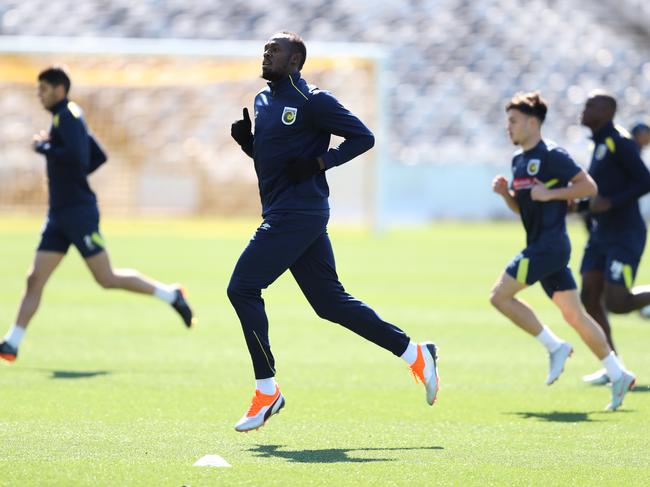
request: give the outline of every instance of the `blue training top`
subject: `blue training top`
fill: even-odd
[[[287,177],[287,167],[289,162],[302,157],[322,157],[327,169],[340,165],[369,150],[374,144],[374,135],[359,119],[343,106],[329,93],[307,84],[298,71],[277,82],[268,83],[268,87],[258,93],[254,102],[255,123],[252,155],[257,175],[263,216],[276,212],[285,212],[328,215],[329,211],[329,190],[324,171],[296,185],[292,184]],[[338,147],[329,148],[332,133],[345,139]]]
[[[511,186],[515,193],[515,198],[519,207],[521,220],[526,230],[528,245],[541,241],[552,246],[556,244],[564,245],[568,238],[566,227],[567,201],[553,200],[547,202],[533,201],[530,194],[530,190],[538,181],[542,183],[548,188],[554,189],[568,186],[569,182],[582,170],[564,149],[542,140],[534,147],[526,151],[518,151],[513,158],[512,163],[513,178]]]
[[[638,147],[625,131],[614,126],[613,122],[610,122],[593,135],[593,140],[595,145],[589,169],[589,173],[598,185],[598,194],[610,199],[613,207],[605,212],[591,215],[594,223],[591,229],[592,235],[608,238],[615,237],[625,230],[645,230],[645,224],[639,209],[638,199],[650,191],[650,173],[641,159]]]
[[[73,206],[96,205],[96,197],[88,184],[87,176],[107,160],[106,155],[88,129],[81,108],[75,103],[65,98],[50,109],[53,115],[52,123],[49,134],[50,140],[41,143],[36,147],[36,151],[46,156],[47,168],[50,212]]]

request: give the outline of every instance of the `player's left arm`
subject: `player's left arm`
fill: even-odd
[[[374,135],[363,122],[346,108],[328,92],[319,91],[311,96],[306,105],[308,116],[312,125],[323,132],[339,136],[345,139],[340,145],[331,148],[321,155],[299,158],[289,163],[288,168],[288,177],[291,182],[296,184],[333,167],[341,165],[347,162],[372,148],[375,142]]]
[[[598,190],[595,182],[590,175],[576,164],[566,151],[561,149],[557,149],[549,154],[548,162],[552,168],[552,174],[557,177],[551,179],[545,183],[539,181],[531,190],[531,198],[536,201],[567,200],[572,200],[594,196],[596,195]],[[568,183],[566,187],[553,188],[559,181],[564,181]]]
[[[617,208],[639,198],[650,191],[650,172],[645,165],[635,144],[631,139],[624,138],[617,140],[615,148],[618,161],[628,175],[630,183],[628,187],[623,191],[610,197],[611,208]]]
[[[342,137],[345,139],[339,146],[331,148],[325,153],[320,156],[325,170],[341,165],[347,162],[372,148],[375,142],[374,135],[366,125],[346,108],[330,93],[321,91],[314,94],[308,102],[312,123],[316,127],[325,132]]]
[[[554,189],[547,188],[542,182],[533,187],[531,191],[531,196],[533,200],[540,201],[563,200],[572,200],[595,196],[597,193],[597,186],[594,180],[583,169],[570,180],[570,184],[566,187]]]
[[[107,155],[103,148],[92,133],[88,133],[90,145],[90,161],[88,169],[86,174],[90,174],[93,172],[103,164],[107,161]]]

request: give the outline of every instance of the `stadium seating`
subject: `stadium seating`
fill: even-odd
[[[0,33],[4,35],[36,35],[230,39],[264,39],[275,30],[286,28],[300,32],[306,40],[383,43],[392,54],[389,96],[390,158],[406,164],[453,162],[504,164],[504,145],[508,144],[504,129],[503,106],[510,95],[519,90],[541,89],[551,106],[545,135],[560,142],[583,163],[587,160],[587,131],[578,125],[578,115],[589,91],[600,86],[609,90],[620,100],[619,122],[629,125],[650,111],[650,5],[640,0],[589,2],[585,0],[554,1],[530,0],[432,0],[428,1],[308,0],[280,2],[271,7],[261,0],[199,1],[163,0],[135,1],[83,1],[7,0],[0,7]],[[228,143],[226,134],[215,135],[214,131],[223,118],[213,100],[221,94],[208,90],[201,96],[185,97],[181,88],[150,100],[133,90],[121,117],[132,122],[114,137],[140,137],[139,131],[148,126],[147,145],[138,156],[143,168],[150,164],[164,164],[168,147],[182,140],[194,159],[192,164],[209,173],[221,172],[226,181],[236,180],[236,164],[221,165],[213,163],[220,146]],[[178,101],[193,107],[185,113],[200,112],[215,124],[195,126],[191,117],[168,123]],[[10,137],[31,136],[32,122],[20,119],[0,130],[0,146]],[[201,132],[208,129],[219,139],[210,151],[200,150]],[[105,90],[99,103],[108,105],[122,95]],[[336,79],[328,79],[322,85],[336,92]],[[5,109],[12,99],[1,99]],[[612,8],[622,14],[611,16]]]
[[[599,8],[608,13],[614,4],[619,12],[650,24],[650,6],[640,0],[609,2],[565,2],[554,1],[492,0],[477,2],[466,0],[445,0],[418,2],[396,2],[315,0],[280,2],[270,9],[267,2],[246,0],[185,2],[179,0],[134,2],[123,0],[108,2],[90,0],[81,3],[69,0],[59,2],[10,0],[5,2],[1,16],[1,33],[7,35],[51,35],[53,25],[57,35],[74,36],[193,37],[215,39],[263,39],[278,28],[290,28],[299,32],[308,40],[339,41],[362,41],[386,43],[393,53],[394,84],[390,95],[394,135],[392,139],[393,157],[408,163],[436,162],[438,149],[448,144],[467,145],[490,139],[502,145],[502,106],[505,99],[515,90],[541,88],[552,106],[550,132],[567,145],[581,143],[583,135],[573,127],[584,96],[592,88],[603,86],[613,91],[622,101],[621,119],[630,122],[641,114],[650,112],[650,63],[648,47],[629,42],[633,38],[625,32],[597,22]]]

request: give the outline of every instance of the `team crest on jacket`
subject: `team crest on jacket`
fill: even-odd
[[[541,163],[540,159],[530,159],[527,164],[527,173],[532,176],[538,174],[540,167],[540,163]]]
[[[607,144],[600,144],[596,147],[595,152],[595,159],[599,161],[606,155],[608,149],[606,145]]]
[[[282,122],[286,125],[291,125],[295,122],[297,114],[297,108],[291,107],[284,107],[284,109],[282,115]]]

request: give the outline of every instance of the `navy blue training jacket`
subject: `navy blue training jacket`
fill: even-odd
[[[324,171],[296,185],[290,183],[286,174],[288,163],[300,157],[322,157],[327,169],[340,165],[369,150],[374,144],[374,135],[359,119],[343,106],[329,93],[310,85],[296,72],[277,82],[268,83],[268,87],[258,92],[254,102],[255,125],[252,145],[242,149],[253,158],[258,181],[263,216],[276,212],[286,212],[312,214],[329,214],[329,190]],[[345,140],[337,147],[329,148],[331,135],[342,136]]]
[[[623,130],[616,127],[610,122],[593,135],[593,140],[595,145],[591,162],[589,169],[589,173],[598,185],[598,194],[611,199],[612,209],[603,213],[591,215],[595,223],[591,231],[604,237],[617,234],[625,230],[646,228],[639,209],[638,199],[650,191],[650,173],[641,159],[638,148],[634,142]]]
[[[89,131],[80,108],[76,103],[64,99],[50,109],[53,115],[52,123],[49,134],[50,140],[37,145],[36,151],[46,156],[48,181],[50,211],[76,206],[96,205],[96,198],[87,181],[87,175],[91,173],[107,160],[106,154],[93,136]]]

